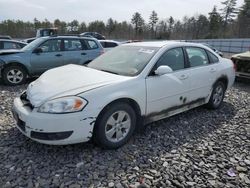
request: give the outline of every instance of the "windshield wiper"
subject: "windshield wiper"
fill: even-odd
[[[117,73],[112,71],[106,70],[101,69],[101,71],[107,72],[113,74],[120,75]]]

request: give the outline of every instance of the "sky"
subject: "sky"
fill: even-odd
[[[185,16],[192,16],[201,13],[207,15],[212,9],[215,4],[220,10],[221,6],[221,2],[226,0],[0,0],[0,21],[8,19],[12,19],[16,20],[19,19],[25,21],[31,21],[35,18],[41,21],[46,18],[50,21],[54,21],[57,18],[64,21],[69,22],[75,19],[81,22],[83,21],[87,23],[97,20],[101,20],[105,22],[111,17],[116,20],[121,21],[130,21],[134,12],[139,12],[147,22],[153,9],[157,12],[160,19],[165,19],[172,16],[176,19],[181,19]],[[242,6],[244,0],[238,0],[238,6]]]

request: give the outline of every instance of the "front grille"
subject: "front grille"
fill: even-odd
[[[27,93],[25,91],[20,97],[20,98],[22,101],[24,105],[24,106],[28,106],[32,111],[34,107],[30,102],[27,97]]]

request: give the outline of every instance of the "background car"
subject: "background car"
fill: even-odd
[[[210,48],[215,52],[222,57],[223,57],[223,52],[222,52],[210,45],[206,43],[204,43],[202,44]]]
[[[236,70],[236,76],[241,78],[245,78],[250,80],[250,51],[247,52],[233,55],[231,58],[232,61],[234,62]]]
[[[119,44],[120,46],[120,43],[116,41],[112,40],[99,40],[99,41],[103,47],[105,52],[113,48],[118,46]]]
[[[0,50],[9,49],[22,49],[23,47],[27,45],[27,43],[22,42],[14,40],[2,39],[0,39]]]
[[[14,50],[2,51],[0,54],[0,68],[1,76],[5,84],[12,85],[23,84],[28,76],[35,76],[39,75],[49,69],[68,64],[76,64],[83,65],[88,63],[103,53],[103,48],[99,42],[95,39],[86,38],[82,37],[64,36],[53,36],[49,37],[44,37],[38,38],[20,50]]]
[[[0,35],[0,39],[7,39],[12,40],[12,38],[10,36],[6,35]]]
[[[96,32],[83,32],[85,33],[81,33],[80,36],[85,37],[93,37],[99,40],[105,40],[106,39],[105,36],[102,35]]]
[[[17,121],[17,127],[26,136],[36,141],[47,144],[60,145],[86,142],[92,138],[100,147],[111,149],[117,148],[125,144],[131,137],[134,131],[144,124],[163,119],[202,105],[215,109],[221,106],[226,90],[234,84],[235,73],[232,61],[221,57],[207,47],[198,44],[174,42],[144,42],[127,44],[119,46],[92,61],[88,66],[68,65],[47,71],[39,78],[30,84],[24,93],[14,101],[14,116]]]
[[[50,36],[57,35],[57,28],[39,28],[38,30],[37,28],[36,37],[29,38],[22,40],[23,42],[28,43],[29,43],[40,37]]]

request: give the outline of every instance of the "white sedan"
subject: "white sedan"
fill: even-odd
[[[219,107],[222,103],[226,89],[233,85],[235,77],[235,72],[233,64],[230,60],[222,58],[205,45],[179,42],[144,42],[121,45],[94,60],[87,67],[76,65],[69,65],[49,70],[28,86],[27,90],[14,100],[13,114],[17,122],[18,129],[26,136],[41,143],[59,145],[70,144],[88,141],[92,138],[100,147],[111,149],[120,147],[130,139],[136,128],[140,129],[142,125],[165,118],[202,105],[215,109]]]

